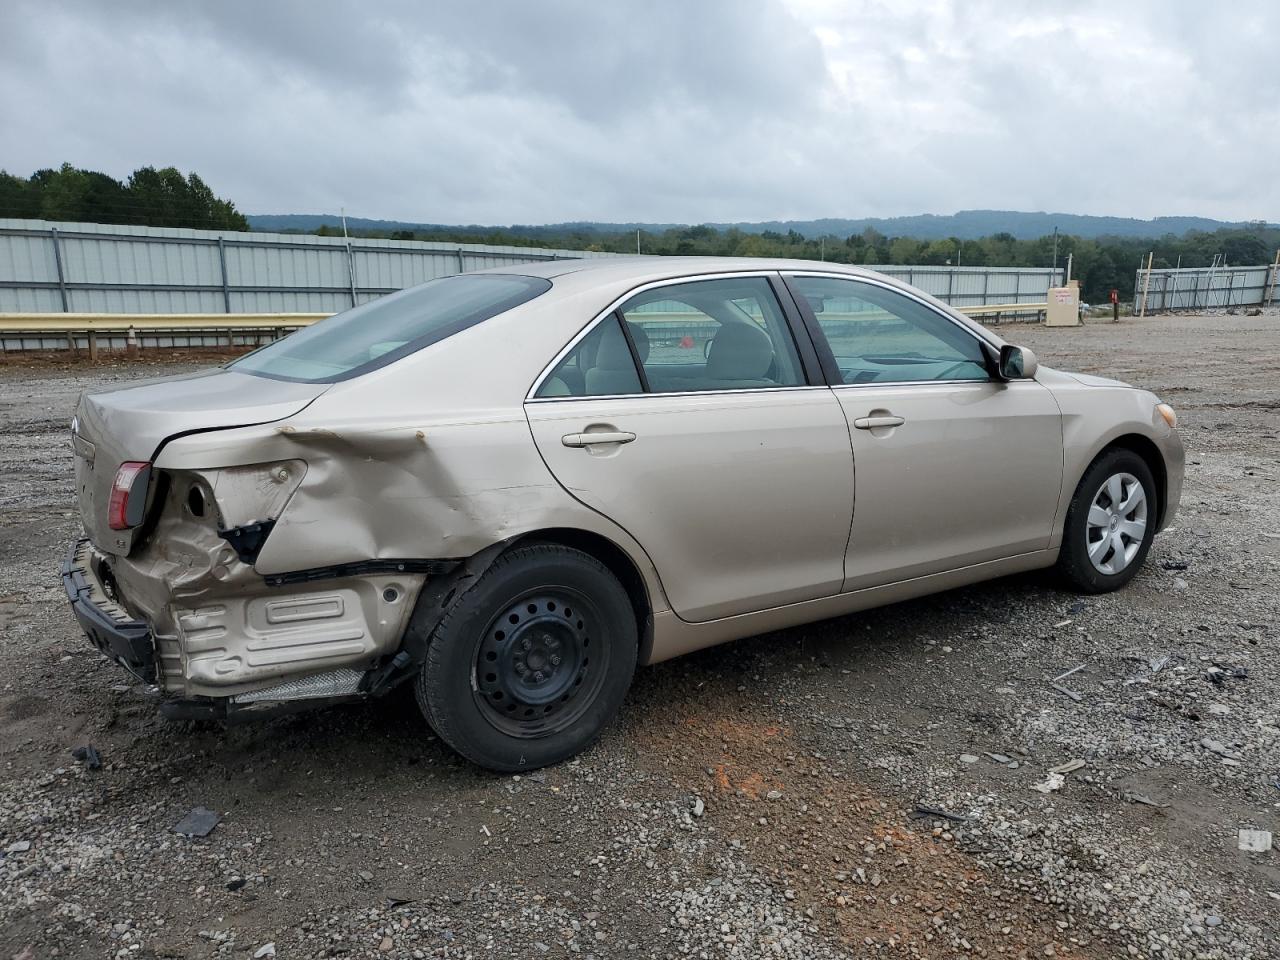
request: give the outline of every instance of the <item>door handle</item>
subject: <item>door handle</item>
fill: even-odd
[[[636,434],[624,431],[601,431],[566,434],[562,438],[562,444],[567,447],[580,448],[600,444],[623,444],[633,442],[636,438]]]
[[[900,426],[905,423],[905,419],[899,416],[889,415],[879,415],[854,419],[854,426],[858,429],[869,430],[879,428],[888,428]]]

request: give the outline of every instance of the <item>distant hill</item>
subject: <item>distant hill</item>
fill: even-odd
[[[870,228],[892,237],[904,236],[924,240],[952,237],[974,239],[1006,232],[1019,239],[1035,239],[1052,233],[1056,227],[1061,233],[1090,238],[1102,237],[1153,238],[1199,231],[1258,226],[1260,222],[1231,222],[1199,217],[1159,217],[1151,220],[1071,214],[985,210],[968,210],[954,214],[852,219],[834,218],[798,221],[778,221],[705,224],[721,230],[735,228],[748,233],[795,231],[808,239],[824,236],[848,237]],[[566,222],[557,224],[497,226],[419,223],[347,217],[348,229],[355,231],[375,231],[460,232],[470,234],[504,233],[534,239],[580,234],[614,234],[641,229],[654,234],[687,224],[653,223]],[[274,232],[313,232],[322,226],[341,228],[341,218],[330,215],[292,214],[248,215],[251,230]]]

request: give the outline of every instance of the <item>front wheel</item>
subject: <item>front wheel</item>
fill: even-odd
[[[633,676],[637,657],[637,623],[626,591],[606,567],[586,553],[551,543],[516,547],[498,558],[439,624],[431,637],[427,658],[416,684],[417,701],[433,729],[453,749],[482,767],[505,772],[535,769],[571,757],[590,745],[618,711]]]
[[[1122,587],[1134,577],[1144,561],[1154,536],[1157,517],[1155,484],[1150,470],[1141,457],[1129,450],[1116,449],[1102,453],[1088,468],[1078,486],[1068,509],[1058,564],[1060,572],[1071,585],[1086,593],[1108,592]]]

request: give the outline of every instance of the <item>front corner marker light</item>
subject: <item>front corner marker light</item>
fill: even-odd
[[[1156,409],[1170,428],[1176,428],[1177,424],[1177,415],[1171,406],[1165,403],[1158,403]]]

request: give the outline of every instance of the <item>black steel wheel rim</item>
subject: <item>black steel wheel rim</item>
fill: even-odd
[[[511,602],[490,620],[479,643],[473,671],[473,694],[484,718],[500,731],[515,737],[534,738],[552,735],[574,724],[591,705],[606,675],[609,644],[602,642],[602,620],[595,605],[584,595],[568,587],[552,587],[530,592]]]

